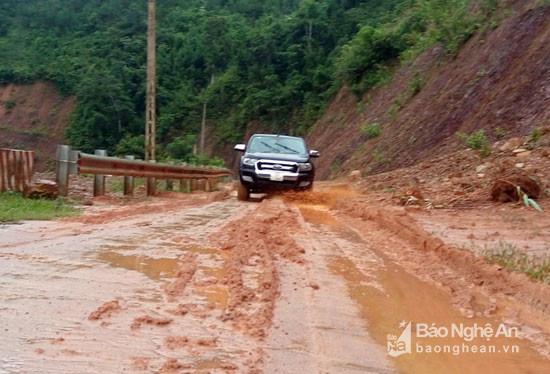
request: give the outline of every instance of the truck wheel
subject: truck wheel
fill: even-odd
[[[248,187],[247,187],[241,183],[239,183],[237,189],[237,196],[239,201],[246,201],[249,199],[250,193]]]

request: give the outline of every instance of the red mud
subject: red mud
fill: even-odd
[[[144,371],[148,370],[150,358],[146,357],[133,357],[132,360],[133,361],[132,368],[135,370],[140,371]]]
[[[186,337],[180,336],[171,336],[164,339],[164,344],[168,349],[173,350],[188,347],[207,347],[212,348],[217,346],[217,338],[210,338],[190,339]]]
[[[188,306],[181,304],[179,304],[176,309],[171,309],[167,311],[170,313],[179,316],[183,316],[189,313],[190,308]]]
[[[131,329],[134,330],[140,329],[143,324],[150,325],[161,326],[165,326],[173,322],[173,319],[164,317],[156,318],[157,317],[152,317],[148,315],[143,315],[145,316],[135,318],[132,324],[131,325]]]
[[[529,151],[529,157],[523,158],[517,156],[510,150],[500,152],[498,148],[504,143],[496,143],[493,148],[493,155],[482,159],[476,151],[466,150],[428,160],[409,168],[402,168],[390,172],[369,176],[358,182],[359,187],[373,200],[385,203],[404,205],[413,196],[417,199],[411,204],[422,208],[428,205],[438,208],[465,208],[491,205],[490,200],[514,200],[515,197],[499,199],[500,191],[492,191],[491,187],[498,181],[510,181],[510,176],[514,176],[513,181],[518,183],[513,186],[514,194],[516,185],[522,186],[530,197],[539,197],[544,198],[550,190],[550,160],[547,155],[550,150],[550,146],[541,145]],[[550,135],[546,135],[543,140],[550,145]],[[415,196],[413,190],[419,191],[420,195]],[[534,186],[534,180],[538,186]]]
[[[536,309],[546,313],[550,312],[550,287],[532,279],[523,274],[511,273],[499,266],[489,264],[482,258],[465,249],[460,249],[446,244],[441,240],[433,237],[421,227],[404,211],[399,212],[394,210],[366,205],[359,200],[339,203],[335,208],[338,212],[367,221],[374,222],[382,228],[391,232],[398,238],[411,244],[413,248],[426,254],[435,253],[439,261],[444,262],[447,266],[451,267],[469,282],[484,290],[491,295],[497,294],[511,296]],[[454,292],[452,293],[459,293],[459,289]]]
[[[515,304],[514,310],[521,309],[529,310],[536,315],[550,315],[550,287],[523,274],[510,272],[497,265],[488,264],[483,257],[477,256],[470,251],[452,246],[432,236],[420,226],[416,222],[407,212],[373,206],[359,199],[338,203],[333,209],[342,216],[346,223],[360,231],[383,249],[385,253],[420,278],[427,279],[440,285],[451,294],[453,304],[467,316],[474,316],[476,312],[486,316],[493,315],[511,303]],[[540,341],[535,341],[540,351],[549,352],[550,342],[545,338]],[[544,331],[550,327],[539,323],[536,318],[524,322]],[[505,317],[516,317],[510,315]]]
[[[276,258],[282,258],[302,264],[304,250],[298,246],[290,234],[296,234],[299,227],[297,212],[285,206],[278,200],[266,200],[251,214],[242,219],[231,223],[224,227],[216,236],[211,238],[212,242],[227,252],[226,268],[227,272],[222,283],[227,287],[229,294],[228,305],[224,320],[231,321],[234,326],[247,334],[260,338],[265,337],[268,329],[271,325],[275,301],[278,295],[279,280],[274,262]],[[253,263],[257,274],[258,286],[254,289],[246,286],[243,279],[244,271],[243,267]]]
[[[121,198],[106,197],[96,198],[97,200],[109,204],[87,210],[86,214],[80,217],[74,217],[63,219],[64,222],[77,222],[85,224],[103,224],[129,218],[135,216],[165,213],[176,211],[191,207],[195,207],[211,203],[215,196],[207,193],[192,194],[174,193],[165,193],[163,196],[155,197],[154,202],[148,201],[135,201],[121,200]]]
[[[193,253],[189,253],[181,259],[182,264],[181,264],[174,277],[175,278],[172,282],[165,285],[164,289],[166,294],[169,298],[169,300],[173,300],[177,297],[182,295],[190,280],[191,280],[197,269],[197,254]]]
[[[118,300],[114,300],[114,301],[107,302],[101,306],[96,310],[89,315],[88,320],[99,320],[105,317],[109,317],[114,313],[120,311],[121,307]]]
[[[51,342],[52,345],[60,344],[64,342],[66,340],[62,337],[57,337],[59,338],[52,339]]]
[[[178,361],[177,359],[173,358],[168,358],[164,364],[157,373],[178,373],[182,369],[191,369],[192,365],[183,364]]]

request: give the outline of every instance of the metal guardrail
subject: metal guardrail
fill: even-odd
[[[134,178],[147,178],[147,192],[149,196],[156,194],[156,179],[165,179],[168,189],[172,189],[174,180],[180,180],[180,190],[191,190],[196,188],[196,180],[205,180],[205,190],[210,190],[212,186],[218,179],[231,176],[233,174],[229,169],[210,167],[202,167],[187,165],[180,165],[160,164],[138,160],[134,160],[133,155],[125,158],[107,157],[105,150],[96,150],[94,155],[71,150],[69,146],[59,145],[57,155],[57,180],[60,195],[66,196],[68,191],[68,174],[94,174],[94,196],[103,195],[105,190],[105,176],[124,176],[124,195],[132,195],[134,188]]]
[[[78,156],[77,165],[79,174],[98,174],[162,179],[209,179],[226,177],[232,175],[228,169],[188,166],[179,166],[164,164],[149,163],[144,161],[124,159],[112,157],[103,157],[79,152]]]
[[[34,152],[30,151],[7,149],[2,148],[0,151],[0,192],[4,192],[8,190],[23,192],[27,186],[31,183],[34,170]]]

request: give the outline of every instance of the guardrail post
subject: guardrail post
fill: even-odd
[[[125,176],[124,179],[124,195],[127,196],[133,196],[134,192],[134,177],[130,176]],[[129,160],[133,160],[136,158],[132,155],[128,155],[124,158]]]
[[[165,186],[167,191],[173,191],[174,182],[173,179],[166,179],[166,184]],[[176,164],[172,161],[168,162],[169,165],[174,165]]]
[[[179,191],[182,192],[187,192],[187,193],[191,192],[191,188],[190,181],[189,179],[182,179],[178,180],[180,181]]]
[[[58,187],[58,192],[59,196],[68,196],[69,180],[69,160],[70,146],[64,145],[58,145],[56,159],[56,179]]]
[[[94,186],[93,195],[96,196],[103,196],[105,193],[105,175],[100,174],[96,174],[94,177]],[[107,151],[105,150],[95,150],[94,154],[98,156],[107,156]]]
[[[156,178],[147,178],[146,182],[146,186],[147,196],[154,196],[156,193]],[[155,160],[151,160],[148,162],[155,163],[157,162]]]
[[[197,181],[198,183],[197,179],[191,179],[190,182],[190,192],[195,191],[193,190],[197,190]]]
[[[205,180],[204,189],[207,192],[211,192],[212,190],[212,183],[210,178],[206,178]]]
[[[68,161],[69,159],[68,166],[68,174],[72,174],[77,175],[78,173],[78,165],[79,151],[70,149],[69,154]]]

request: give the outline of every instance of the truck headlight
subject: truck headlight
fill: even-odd
[[[243,158],[243,160],[242,161],[244,165],[254,166],[256,162],[256,160],[251,158]]]
[[[298,164],[300,172],[301,171],[311,171],[312,169],[312,164],[308,162],[309,163],[300,163]]]

